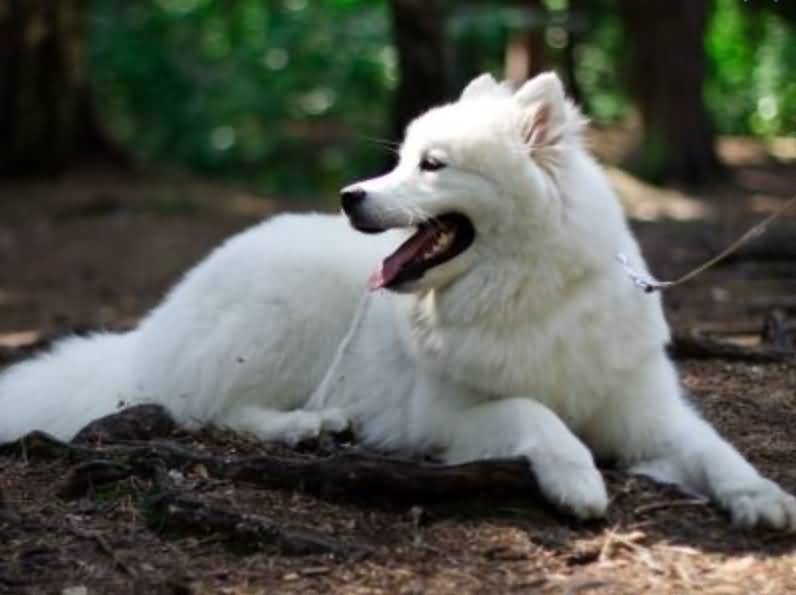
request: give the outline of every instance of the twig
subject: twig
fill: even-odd
[[[645,552],[649,549],[635,542],[647,537],[642,531],[636,530],[626,534],[620,533],[618,527],[613,527],[607,531],[597,559],[598,564],[607,562],[610,558],[616,544],[623,545],[628,549],[637,553],[641,552]]]
[[[652,503],[637,507],[633,512],[634,516],[647,514],[661,510],[666,510],[674,508],[699,507],[705,507],[709,506],[709,501],[706,499],[700,499],[692,498],[690,499],[665,501]]]

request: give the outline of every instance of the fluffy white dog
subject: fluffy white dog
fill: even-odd
[[[229,240],[190,272],[133,332],[63,340],[49,353],[13,367],[0,376],[0,441],[9,441],[37,428],[67,439],[93,419],[132,403],[161,402],[185,426],[211,423],[290,443],[354,423],[364,443],[379,448],[436,453],[448,463],[513,454],[526,456],[547,498],[579,518],[601,517],[607,509],[606,489],[591,454],[618,461],[631,470],[710,496],[739,525],[796,530],[796,500],[758,472],[684,401],[674,367],[663,349],[670,336],[658,296],[641,293],[614,260],[622,252],[637,271],[647,269],[604,174],[582,145],[583,120],[554,74],[542,74],[513,92],[485,74],[469,84],[458,101],[429,111],[409,126],[398,166],[386,175],[347,187],[341,194],[350,225],[363,232],[391,231],[376,236],[353,232],[343,217],[315,215],[277,217]]]

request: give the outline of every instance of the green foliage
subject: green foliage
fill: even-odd
[[[353,0],[285,0],[277,3],[260,0],[155,0],[131,3],[96,0],[92,5],[91,40],[93,75],[103,114],[116,134],[137,153],[151,162],[182,164],[207,173],[244,178],[264,190],[306,194],[335,190],[349,177],[376,168],[385,160],[385,153],[360,135],[382,136],[396,75],[384,2]]]
[[[706,98],[719,132],[739,134],[778,135],[793,133],[796,126],[796,81],[793,77],[791,69],[796,60],[796,37],[793,30],[793,24],[774,12],[760,9],[754,10],[747,4],[733,0],[716,0],[714,15],[705,45],[713,67],[706,84]]]
[[[351,179],[377,171],[389,157],[377,139],[387,132],[397,74],[387,0],[144,0],[136,2],[93,0],[89,20],[92,75],[104,119],[123,142],[149,163],[184,166],[209,175],[245,180],[264,191],[333,199],[337,188]],[[582,2],[571,12],[567,0],[545,0],[545,9],[532,16],[501,0],[465,4],[449,0],[442,3],[449,17],[447,23],[453,86],[458,89],[469,77],[485,69],[500,75],[509,32],[530,24],[544,31],[547,61],[562,73],[567,43],[575,39],[574,65],[586,112],[597,122],[616,122],[627,116],[625,61],[628,51],[615,3],[609,0]],[[705,95],[720,132],[768,135],[792,132],[796,123],[796,80],[789,75],[789,66],[796,63],[796,40],[792,23],[772,10],[755,9],[740,0],[717,0],[706,45],[711,65]]]
[[[583,108],[596,123],[611,123],[619,121],[627,114],[629,99],[626,90],[627,82],[625,73],[627,48],[621,22],[615,10],[605,4],[605,0],[591,3],[580,16],[581,21],[573,21],[573,28],[581,41],[575,48],[575,72],[577,80],[583,91]]]
[[[609,0],[594,0],[570,12],[567,0],[545,0],[543,9],[537,12],[522,10],[520,5],[496,0],[463,5],[451,11],[448,32],[454,52],[454,82],[459,88],[472,77],[483,71],[502,73],[505,49],[510,32],[529,26],[540,31],[545,40],[545,61],[549,68],[564,72],[564,56],[568,43],[575,39],[574,56],[575,76],[583,94],[583,107],[593,120],[600,122],[616,122],[626,114],[628,101],[624,88],[622,57],[626,52],[620,21]],[[448,8],[455,8],[452,2]]]

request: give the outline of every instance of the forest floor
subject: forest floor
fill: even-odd
[[[504,499],[469,496],[430,503],[363,493],[357,501],[264,487],[215,475],[200,463],[167,468],[168,477],[201,504],[225,510],[234,520],[232,528],[192,527],[174,530],[154,520],[143,504],[152,494],[155,479],[133,475],[67,494],[81,462],[70,456],[39,456],[20,448],[0,449],[0,593],[40,594],[189,593],[375,593],[796,593],[796,536],[735,530],[715,508],[650,482],[609,471],[610,512],[603,523],[579,524],[551,513],[534,498],[508,493]],[[4,183],[0,188],[0,365],[40,339],[81,328],[128,326],[156,302],[176,277],[224,237],[285,206],[240,189],[178,177],[87,173],[48,182]],[[796,164],[771,157],[761,146],[743,139],[725,139],[721,151],[732,166],[733,182],[698,194],[651,188],[616,170],[611,174],[623,196],[652,269],[661,279],[675,278],[725,246],[796,190]],[[784,348],[796,338],[796,217],[788,217],[721,266],[666,294],[667,314],[677,331],[696,331],[752,351],[772,340]],[[796,494],[796,360],[773,363],[712,358],[679,360],[684,382],[698,408],[765,473]],[[173,430],[167,439],[184,447],[220,456],[267,455],[302,461],[321,461],[326,453],[311,446],[296,451],[211,431],[192,434]],[[268,539],[228,540],[247,522],[267,520],[279,527],[311,531],[355,548],[357,553],[294,554],[268,545]],[[604,157],[612,156],[609,136],[598,143]],[[777,320],[774,335],[761,333],[765,320]],[[792,147],[773,147],[778,155],[792,158]]]

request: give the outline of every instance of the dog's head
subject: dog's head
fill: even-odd
[[[504,234],[530,234],[551,224],[560,213],[558,176],[571,147],[578,151],[582,119],[577,109],[566,99],[560,79],[553,73],[542,74],[524,84],[515,92],[506,84],[499,84],[489,75],[482,75],[468,84],[458,101],[428,111],[410,124],[401,148],[398,165],[388,174],[351,185],[341,191],[342,206],[354,229],[374,233],[393,228],[411,228],[415,232],[385,260],[370,281],[371,287],[407,291],[439,288],[471,270],[486,250],[499,251]]]

